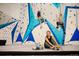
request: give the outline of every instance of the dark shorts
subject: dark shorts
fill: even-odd
[[[57,26],[58,25],[64,26],[63,22],[57,22]]]

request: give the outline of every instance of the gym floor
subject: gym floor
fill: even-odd
[[[17,45],[12,45],[0,46],[0,51],[22,51],[31,52],[29,51],[33,52],[36,51],[40,52],[41,50],[41,52],[46,51],[79,51],[79,45],[69,45],[71,44],[67,45],[61,46],[60,50],[58,50],[46,49],[45,48],[40,50],[35,50],[31,49],[33,48],[33,45],[29,44],[21,45],[23,44],[15,44]]]
[[[67,45],[61,46],[60,50],[59,50],[45,49],[45,48],[41,50],[33,50],[32,47],[34,47],[30,44],[26,44],[22,45],[23,44],[18,44],[16,45],[12,45],[0,46],[0,55],[78,55],[79,53],[79,45],[69,45],[71,44]]]

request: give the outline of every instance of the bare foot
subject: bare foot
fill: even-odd
[[[49,48],[54,49],[55,49],[55,46],[52,46]]]

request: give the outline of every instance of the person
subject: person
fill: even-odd
[[[42,23],[44,22],[44,18],[41,16],[41,12],[39,10],[37,13],[37,17],[41,24]]]
[[[49,31],[47,31],[46,34],[44,45],[45,48],[54,49],[56,48],[58,51],[60,47],[57,42],[53,36],[51,36],[51,32]]]
[[[43,26],[42,25],[42,23],[46,23],[46,19],[45,19],[41,16],[41,12],[39,10],[37,13],[37,19],[39,20],[41,27],[40,25],[40,30]]]
[[[59,16],[59,20],[58,18],[59,22],[58,20],[56,24],[57,24],[57,27],[56,28],[58,29],[60,25],[62,27],[64,34],[66,34],[65,31],[64,27],[64,23],[62,21],[62,14],[60,14]]]

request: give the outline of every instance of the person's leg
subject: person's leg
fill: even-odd
[[[45,49],[46,48],[50,48],[50,46],[46,41],[44,44]]]
[[[41,18],[40,21],[42,24],[44,22],[44,18]]]
[[[52,49],[55,50],[54,44],[53,47],[50,48],[50,46],[46,41],[44,44],[44,47],[48,49]]]
[[[55,49],[56,47],[58,51],[60,47],[52,38],[51,42],[55,47]]]
[[[56,45],[56,43],[52,38],[51,43],[54,45]]]
[[[59,22],[56,22],[57,26],[56,28],[59,28]]]

